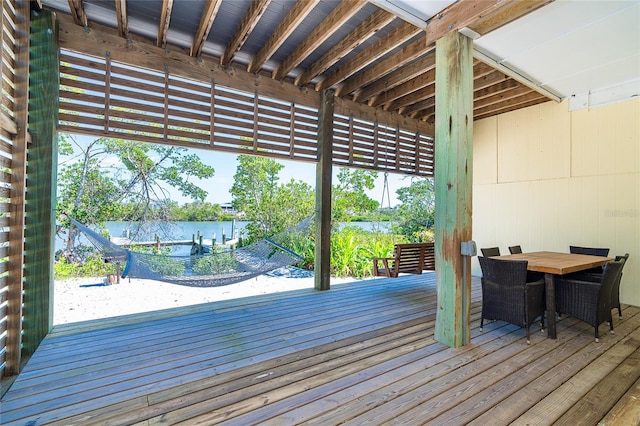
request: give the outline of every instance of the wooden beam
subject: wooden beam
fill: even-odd
[[[128,38],[128,31],[129,33],[128,24],[128,17],[127,13],[126,0],[115,0],[116,12],[117,21],[118,25],[118,32],[121,37]]]
[[[219,61],[205,56],[199,60],[190,56],[186,52],[173,48],[168,51],[157,47],[154,42],[139,40],[132,35],[130,42],[124,40],[112,29],[93,23],[91,31],[87,32],[73,23],[68,15],[59,14],[60,28],[59,47],[98,57],[104,57],[106,51],[109,51],[111,60],[134,65],[164,73],[166,66],[172,74],[208,83],[213,79],[217,84],[251,93],[257,88],[261,95],[316,108],[319,106],[319,93],[313,90],[302,88],[286,82],[279,82],[259,74],[251,74],[241,69],[220,67]],[[340,109],[344,115],[369,120],[393,127],[397,125],[408,130],[433,135],[433,128],[426,124],[394,113],[378,110],[363,104],[336,98],[336,110]]]
[[[330,290],[331,230],[332,150],[334,103],[334,91],[322,91],[320,97],[321,101],[318,116],[318,152],[316,170],[316,193],[315,216],[316,225],[315,236],[314,275],[314,289],[319,290]]]
[[[11,161],[10,207],[9,224],[9,252],[7,282],[7,308],[6,367],[4,376],[18,375],[22,362],[23,322],[24,258],[26,178],[27,159],[28,121],[29,57],[30,39],[29,35],[30,15],[28,2],[18,2],[16,6],[16,26],[15,30],[16,38],[15,42],[16,48],[15,66],[14,113],[17,132],[12,140]],[[2,34],[3,43],[7,41]]]
[[[272,73],[272,77],[277,80],[282,80],[293,69],[297,66],[345,23],[357,13],[366,2],[366,0],[344,0],[333,9],[326,18],[307,35],[307,36],[294,50]]]
[[[402,24],[361,52],[346,64],[340,67],[330,75],[326,77],[316,84],[317,91],[333,87],[377,60],[381,57],[403,44],[410,39],[420,33],[420,29],[410,24],[403,22]]]
[[[247,11],[243,17],[235,32],[227,46],[220,60],[221,65],[227,66],[231,61],[236,52],[240,49],[247,39],[249,35],[253,30],[266,10],[271,0],[252,0],[250,5]]]
[[[349,34],[335,45],[326,53],[306,70],[293,80],[296,85],[304,85],[336,63],[359,45],[368,39],[395,19],[395,16],[381,9],[370,16],[357,27]]]
[[[534,11],[552,2],[554,0],[514,0],[500,7],[483,14],[483,16],[475,22],[468,26],[480,35],[484,35]]]
[[[395,110],[412,103],[416,101],[408,102],[410,98],[409,95],[414,94],[418,100],[425,99],[423,94],[425,91],[423,89],[435,83],[435,68],[422,74],[395,88],[377,96],[368,104],[374,107],[383,106],[387,110]]]
[[[436,276],[438,304],[434,337],[441,343],[454,347],[469,344],[470,337],[471,257],[460,255],[461,243],[472,239],[473,117],[473,41],[457,32],[451,32],[436,42],[436,159],[435,172],[436,199],[435,226],[436,256]]]
[[[248,73],[257,73],[265,62],[267,61],[320,1],[321,0],[299,0],[294,3],[289,12],[260,50],[251,61],[247,69]]]
[[[87,15],[86,14],[81,0],[68,0],[70,11],[73,18],[75,24],[83,27],[87,27],[88,25]]]
[[[167,36],[169,28],[171,17],[173,4],[174,0],[163,0],[163,3],[161,13],[161,17],[159,22],[158,35],[156,44],[158,47],[165,48],[167,41]]]
[[[435,68],[435,54],[430,54],[426,55],[416,60],[410,64],[363,88],[357,90],[354,95],[354,101],[363,102],[382,92],[387,91]]]
[[[202,13],[200,21],[190,52],[190,56],[194,57],[198,57],[201,55],[203,47],[207,39],[214,20],[222,3],[222,0],[206,0],[203,12]]]
[[[344,96],[379,79],[383,76],[405,65],[419,57],[427,54],[432,49],[425,49],[425,38],[422,36],[403,48],[398,52],[387,58],[381,61],[372,67],[359,74],[352,77],[346,81],[336,91],[336,96]]]

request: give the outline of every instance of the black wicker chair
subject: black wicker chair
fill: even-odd
[[[481,280],[482,286],[482,309],[480,329],[482,329],[485,319],[492,320],[501,320],[526,328],[527,345],[530,343],[529,326],[539,317],[542,325],[545,308],[544,283],[542,279],[535,282],[527,282],[527,261],[514,261],[494,259],[489,257],[478,257],[483,275]]]
[[[500,252],[499,247],[492,247],[488,248],[481,248],[482,255],[485,257],[489,257],[500,256]]]
[[[581,254],[598,256],[607,257],[609,252],[609,248],[595,248],[589,247],[569,246],[570,253],[577,254]]]
[[[577,280],[557,277],[555,281],[556,307],[557,312],[569,314],[593,326],[595,330],[595,341],[599,343],[599,326],[604,322],[609,322],[611,335],[613,332],[613,327],[611,311],[612,306],[611,297],[614,285],[622,270],[623,261],[615,261],[606,263],[599,282]]]
[[[622,270],[629,257],[628,253],[624,254],[626,255],[614,257],[616,261],[622,261],[622,265],[623,267],[620,272],[614,283],[611,294],[611,303],[612,309],[617,308],[620,320],[622,318],[621,307],[619,295],[619,292],[621,281],[623,274]],[[567,278],[577,280],[597,282],[600,282],[602,276],[602,272],[596,272],[582,271],[571,274],[569,274]]]
[[[508,247],[510,254],[518,254],[522,253],[522,250],[520,245],[515,245],[517,246],[512,246]]]
[[[609,252],[609,248],[599,248],[587,247],[573,246],[569,246],[570,253],[575,254],[581,254],[597,256],[607,257]],[[582,272],[587,272],[592,273],[601,274],[603,269],[602,267],[596,267]]]

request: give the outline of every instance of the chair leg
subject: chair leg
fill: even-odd
[[[481,316],[480,328],[479,329],[481,332],[483,329],[483,324],[484,318]]]
[[[619,304],[617,308],[618,309],[619,317],[619,319],[622,319],[621,307]]]
[[[527,345],[530,345],[530,334],[529,327],[530,326],[526,325],[526,339]]]
[[[595,326],[595,342],[598,343],[599,343],[599,335],[598,326]]]
[[[614,332],[614,328],[612,318],[609,319],[610,327],[610,334],[612,335],[616,334]]]

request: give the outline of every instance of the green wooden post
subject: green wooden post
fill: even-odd
[[[332,165],[331,161],[334,103],[334,91],[322,91],[320,101],[318,139],[318,160],[316,170],[316,193],[315,216],[316,223],[314,265],[314,289],[319,290],[330,290],[330,247],[331,225],[331,195]]]
[[[471,240],[472,234],[472,146],[473,124],[473,44],[472,40],[454,31],[436,41],[436,115],[435,206],[436,276],[438,304],[435,332],[436,340],[453,348],[470,343],[470,258],[460,256],[460,242]],[[467,262],[467,277],[463,276],[463,262]]]
[[[59,64],[57,44],[57,24],[55,15],[48,11],[35,11],[31,11],[30,39],[29,124],[29,130],[32,140],[27,153],[27,187],[25,205],[24,312],[24,327],[23,355],[31,355],[52,327],[54,233],[55,227],[55,198],[58,148],[57,133],[59,78]]]

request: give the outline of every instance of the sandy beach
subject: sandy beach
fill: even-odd
[[[204,288],[183,286],[157,281],[125,278],[120,280],[120,284],[105,285],[105,277],[99,277],[63,280],[54,282],[54,325],[97,319],[211,302],[263,294],[302,289],[311,289],[314,285],[312,273],[294,269],[282,268],[284,269],[230,285]],[[335,284],[353,281],[353,278],[332,278],[331,283]]]

